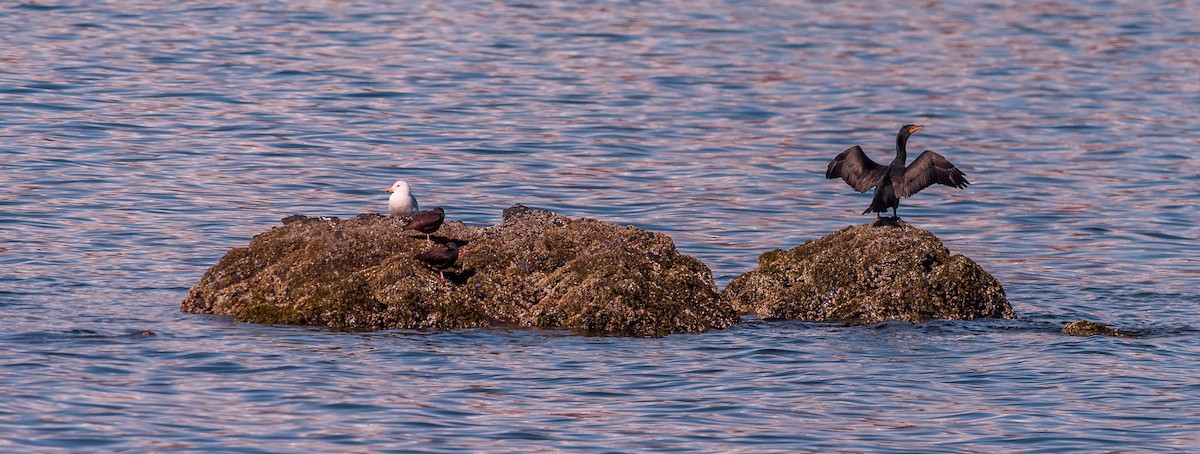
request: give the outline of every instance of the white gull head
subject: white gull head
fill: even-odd
[[[392,193],[388,201],[389,215],[394,216],[409,215],[418,211],[418,203],[415,197],[411,192],[409,184],[404,181],[396,181],[391,187],[384,190]]]

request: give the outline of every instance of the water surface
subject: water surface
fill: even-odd
[[[212,2],[177,5],[158,2],[62,0],[0,6],[0,321],[0,450],[411,451],[830,451],[1190,451],[1200,443],[1200,358],[1196,199],[1200,178],[1196,105],[1200,105],[1200,10],[1190,2],[633,2]],[[945,154],[975,183],[967,190],[934,187],[902,203],[901,214],[1000,278],[1021,320],[888,324],[854,328],[753,320],[727,331],[653,339],[588,338],[565,332],[505,329],[347,334],[307,328],[258,326],[177,312],[186,290],[227,251],[293,213],[342,216],[385,210],[385,186],[405,178],[424,206],[444,206],[452,219],[487,226],[514,203],[662,231],[712,267],[720,285],[754,267],[757,255],[861,222],[870,197],[822,176],[827,161],[856,143],[878,161],[889,161],[895,131],[905,123],[926,124],[909,145]],[[1083,317],[1145,334],[1139,339],[1069,338],[1056,334],[1062,323]]]

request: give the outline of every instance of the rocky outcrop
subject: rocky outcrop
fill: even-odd
[[[779,318],[818,321],[834,321],[865,324],[889,320],[916,322],[940,319],[1013,318],[1014,314],[999,281],[970,259],[960,254],[952,255],[934,234],[905,223],[886,219],[874,223],[849,227],[816,240],[811,240],[790,250],[776,250],[760,255],[756,269],[734,279],[723,292],[723,298],[743,312],[756,314],[761,318]]]
[[[506,210],[501,225],[480,228],[449,221],[433,236],[439,242],[455,241],[463,255],[444,280],[412,257],[430,247],[423,236],[401,229],[405,220],[365,214],[352,219],[288,217],[285,224],[255,237],[248,247],[234,248],[193,287],[180,307],[185,312],[228,315],[247,322],[283,324],[324,325],[339,330],[359,331],[391,329],[448,329],[502,324],[575,329],[603,335],[660,336],[675,333],[696,333],[728,327],[738,321],[737,311],[720,299],[710,270],[695,258],[679,253],[666,235],[589,219],[575,219],[518,205]]]

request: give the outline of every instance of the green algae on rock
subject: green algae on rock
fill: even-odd
[[[757,268],[734,279],[721,296],[744,313],[752,313],[761,318],[779,318],[818,321],[835,321],[866,324],[889,320],[920,322],[937,319],[1014,318],[1014,314],[999,281],[970,259],[960,254],[952,255],[937,237],[928,231],[914,227],[903,221],[891,221],[885,221],[848,227],[819,239],[809,241],[788,251],[776,250],[762,254]]]
[[[221,314],[256,323],[323,325],[339,330],[364,331],[387,329],[448,329],[507,324],[555,328],[570,328],[603,335],[660,336],[727,328],[738,321],[737,311],[720,299],[709,268],[694,258],[679,253],[667,235],[588,219],[575,219],[518,205],[506,210],[501,225],[479,228],[448,221],[434,236],[440,242],[453,241],[461,245],[463,256],[445,281],[412,257],[429,247],[423,238],[402,230],[403,220],[366,214],[353,219],[289,217],[285,224],[255,237],[249,246],[232,250],[190,290],[181,307],[184,312]]]

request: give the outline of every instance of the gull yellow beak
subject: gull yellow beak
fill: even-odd
[[[393,192],[393,188],[391,187],[384,189],[386,193],[387,192]]]

